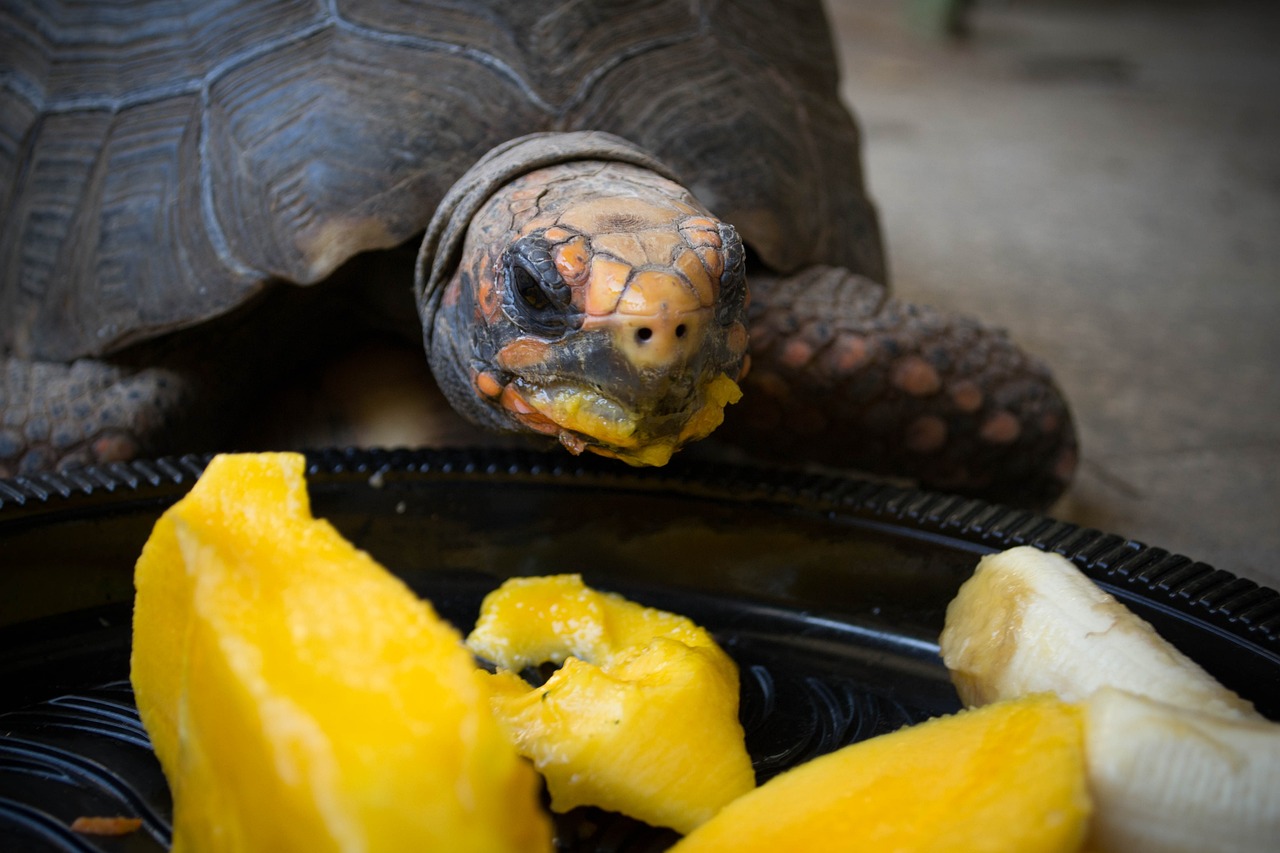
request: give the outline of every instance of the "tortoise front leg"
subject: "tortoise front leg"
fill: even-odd
[[[973,320],[891,299],[882,285],[842,269],[815,267],[785,279],[759,273],[751,278],[751,370],[743,382],[744,400],[730,410],[722,434],[766,456],[910,477],[926,488],[972,494],[1017,505],[1044,506],[1060,495],[1071,479],[1076,464],[1076,438],[1068,407],[1045,366],[1016,346],[1003,331],[988,328]]]
[[[193,379],[180,371],[163,367],[140,368],[86,358],[67,364],[6,358],[0,368],[0,477],[27,474],[68,467],[127,460],[143,453],[165,452],[196,426],[192,421],[197,390]]]

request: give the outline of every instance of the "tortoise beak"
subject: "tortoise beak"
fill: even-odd
[[[694,387],[690,393],[662,396],[644,411],[628,408],[593,388],[566,381],[524,386],[521,390],[522,400],[542,417],[559,427],[558,438],[567,448],[576,453],[586,450],[637,465],[660,466],[666,464],[674,453],[686,444],[706,437],[722,423],[726,406],[739,400],[742,394],[736,383],[725,373],[719,372]]]
[[[589,318],[579,331],[545,349],[535,369],[522,371],[510,383],[522,401],[550,425],[565,446],[576,453],[585,449],[640,465],[663,465],[681,446],[709,435],[723,420],[723,408],[741,397],[735,381],[742,362],[746,336],[717,322],[712,309],[684,306],[666,299],[655,312],[615,312],[605,317]]]

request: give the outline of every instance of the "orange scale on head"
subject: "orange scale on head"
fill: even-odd
[[[547,360],[549,345],[535,338],[521,337],[512,341],[499,350],[496,356],[496,360],[499,366],[506,370],[517,373],[532,367],[544,364]]]
[[[500,396],[503,390],[504,386],[495,375],[489,372],[477,372],[473,377],[473,383],[477,390],[484,396],[490,398],[496,398]]]
[[[534,411],[513,388],[509,386],[502,391],[500,402],[505,409],[517,415],[524,415]]]
[[[552,258],[562,278],[572,287],[578,287],[584,282],[590,269],[591,259],[591,251],[584,237],[577,236],[559,244],[552,251]]]
[[[727,335],[727,345],[732,352],[745,352],[749,343],[749,335],[746,326],[741,322],[735,322],[729,328]]]
[[[718,248],[706,247],[699,247],[694,250],[701,259],[709,275],[718,280],[723,272],[723,257]]]
[[[601,256],[597,256],[591,259],[589,277],[585,303],[585,313],[591,316],[604,316],[613,313],[632,273],[632,269],[630,265],[614,259]]]
[[[537,411],[509,384],[502,389],[500,400],[501,405],[507,410],[519,416],[538,415]]]
[[[690,231],[709,232],[718,236],[718,223],[710,217],[700,216],[694,216],[686,219],[681,223],[681,230]]]
[[[646,316],[661,313],[675,314],[681,312],[695,311],[701,307],[697,297],[688,285],[670,273],[657,270],[643,270],[636,273],[617,305],[619,313],[636,316]]]
[[[716,223],[712,220],[700,217],[695,217],[681,222],[680,231],[685,242],[692,247],[699,248],[720,249],[722,245],[721,238]]]
[[[501,308],[499,295],[492,278],[487,276],[479,279],[476,294],[478,307],[482,315],[487,321],[492,322],[500,312]]]
[[[712,304],[714,300],[714,288],[707,269],[702,260],[696,253],[686,248],[676,258],[673,265],[690,283],[697,294],[702,305],[707,306]]]
[[[636,235],[644,255],[643,263],[651,265],[665,265],[670,264],[680,251],[684,250],[685,244],[679,234],[668,228],[642,231]]]
[[[554,227],[557,222],[556,215],[547,213],[537,216],[528,220],[520,229],[520,235],[525,236],[534,232]]]
[[[559,221],[566,227],[575,229],[582,233],[601,235],[611,232],[628,231],[656,226],[669,219],[670,215],[668,208],[641,199],[598,197],[574,204],[561,213]]]
[[[636,234],[629,232],[617,232],[597,235],[592,239],[592,247],[597,252],[610,255],[619,260],[624,261],[634,266],[647,262],[647,256],[642,242]]]
[[[517,418],[530,429],[543,434],[556,436],[560,433],[562,428],[556,423],[540,413],[534,411],[533,413],[517,415]]]

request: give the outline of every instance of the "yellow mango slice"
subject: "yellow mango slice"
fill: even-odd
[[[754,775],[738,716],[739,684],[736,666],[706,631],[687,618],[640,605],[616,595],[589,589],[577,575],[510,579],[486,598],[468,644],[476,653],[505,668],[493,676],[495,710],[521,753],[532,760],[546,781],[553,810],[566,811],[579,805],[594,805],[686,833],[712,817],[720,808],[754,787]],[[533,688],[513,672],[548,661],[564,664],[541,687]]]
[[[706,388],[704,405],[690,420],[681,433],[680,440],[684,442],[701,439],[709,435],[723,423],[725,407],[740,401],[743,395],[739,386],[728,375],[721,373]]]
[[[395,850],[507,851],[550,850],[550,825],[537,803],[537,777],[512,747],[490,711],[490,696],[458,634],[405,586],[309,510],[302,457],[291,454],[217,456],[189,494],[161,517],[137,564],[132,675],[138,706],[174,795],[174,850],[264,851]]]
[[[1082,711],[1049,696],[1032,696],[939,718],[849,746],[781,774],[735,802],[672,848],[673,853],[803,850],[809,853],[832,851],[895,851],[967,853],[1063,853],[1082,849],[1092,807],[1086,790]]]

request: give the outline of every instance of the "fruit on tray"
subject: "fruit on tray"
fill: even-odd
[[[1081,709],[1048,696],[1035,696],[941,717],[851,745],[784,772],[733,803],[673,847],[672,853],[705,853],[798,850],[814,853],[829,851],[984,851],[988,853],[1042,853],[1081,850],[1091,806],[1086,789]]]
[[[1046,690],[1084,707],[1089,783],[1096,807],[1090,849],[1115,853],[1166,853],[1214,850],[1218,853],[1270,853],[1280,838],[1280,725],[1266,720],[1248,703],[1159,636],[1154,628],[1092,582],[1065,558],[1025,546],[984,558],[949,607],[939,645],[961,697],[971,705],[1005,701]]]
[[[1090,785],[1098,804],[1093,833],[1095,849],[1120,853],[1155,851],[1214,851],[1218,853],[1271,853],[1280,841],[1280,726],[1272,722],[1229,718],[1169,705],[1126,691],[1108,687],[1099,689],[1086,701],[1086,738]]]
[[[485,599],[477,625],[466,642],[477,654],[502,668],[492,676],[495,709],[523,755],[530,758],[546,780],[553,810],[564,811],[580,805],[594,805],[686,833],[708,819],[726,804],[754,787],[754,776],[738,717],[739,685],[736,666],[705,630],[686,618],[588,588],[578,575],[510,579]],[[534,687],[516,673],[545,663],[562,664],[543,684]]]
[[[1153,627],[1091,581],[1064,557],[1025,545],[983,558],[949,605],[939,642],[942,654],[961,699],[969,705],[1049,690],[1069,702],[1084,699],[1101,686],[1116,686],[1175,705],[1238,718],[1259,718],[1253,707],[1157,634]]]
[[[550,826],[538,803],[536,775],[515,751],[492,714],[488,693],[456,631],[404,585],[323,521],[311,517],[302,457],[291,454],[217,456],[189,494],[160,518],[137,564],[132,675],[138,706],[174,796],[174,850],[550,850]]]

